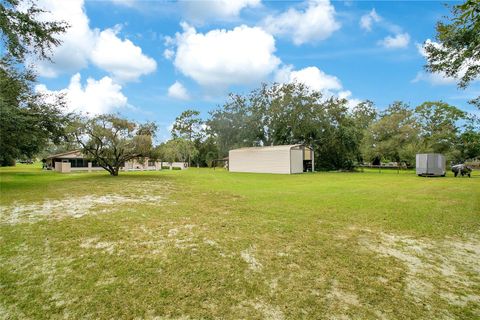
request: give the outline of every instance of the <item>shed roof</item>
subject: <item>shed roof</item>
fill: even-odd
[[[277,151],[289,150],[294,147],[304,146],[301,144],[294,144],[290,145],[280,145],[274,146],[254,147],[247,147],[229,150],[232,151],[239,152],[258,151],[274,151],[279,150]]]

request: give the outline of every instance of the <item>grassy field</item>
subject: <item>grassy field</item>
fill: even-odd
[[[104,173],[57,174],[26,166],[0,170],[0,319],[79,319],[214,319],[480,319],[480,175],[478,171],[470,178],[418,178],[411,172],[318,173],[289,176],[229,173],[221,170],[195,169],[176,171],[121,173],[117,178]]]

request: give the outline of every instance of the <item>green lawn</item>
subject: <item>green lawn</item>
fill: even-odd
[[[199,169],[176,171],[122,173],[118,178],[104,173],[61,174],[41,171],[38,167],[25,165],[0,170],[0,319],[80,319],[214,319],[480,319],[480,172],[474,172],[473,178],[421,178],[410,172],[319,173],[296,175],[236,174],[221,170]]]

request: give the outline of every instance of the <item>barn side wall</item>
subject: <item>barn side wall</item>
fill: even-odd
[[[290,149],[280,150],[276,149],[270,150],[260,149],[234,150],[229,151],[229,171],[234,172],[270,173],[286,174],[290,174]]]

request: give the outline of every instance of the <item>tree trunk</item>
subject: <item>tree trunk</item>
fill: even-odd
[[[107,170],[111,176],[118,176],[119,168],[117,167],[111,167],[109,166],[104,169]]]

